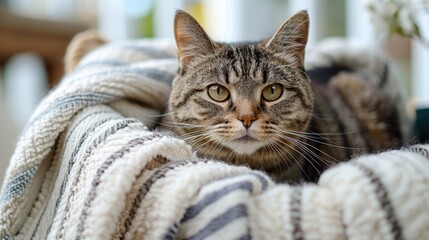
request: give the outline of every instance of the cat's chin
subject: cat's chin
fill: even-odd
[[[259,141],[252,141],[241,140],[237,141],[231,141],[223,142],[222,144],[236,153],[242,155],[248,155],[252,154],[265,145],[265,144]]]

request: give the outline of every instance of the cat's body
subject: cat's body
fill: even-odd
[[[222,160],[232,164],[245,165],[268,172],[278,181],[306,179],[313,182],[325,168],[337,162],[347,160],[353,155],[399,146],[405,138],[404,131],[399,125],[400,114],[397,105],[396,94],[388,94],[383,79],[388,78],[386,70],[379,73],[363,66],[353,66],[334,64],[324,67],[305,71],[303,63],[308,27],[308,16],[306,12],[300,12],[285,22],[272,39],[258,43],[236,44],[224,44],[212,42],[192,17],[183,12],[177,12],[175,23],[176,41],[179,49],[180,69],[174,81],[169,103],[168,125],[172,126],[172,130],[193,146],[199,156]]]

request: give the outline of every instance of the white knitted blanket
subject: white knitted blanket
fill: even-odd
[[[167,134],[148,130],[163,111],[176,70],[175,49],[169,43],[139,41],[134,42],[110,44],[98,49],[85,57],[74,71],[65,76],[61,83],[39,106],[21,137],[10,163],[0,196],[0,239],[246,239],[429,239],[429,145],[422,145],[360,157],[334,167],[325,172],[318,183],[295,186],[276,184],[264,173],[237,166],[233,166],[217,161],[197,158],[190,146],[181,140]]]

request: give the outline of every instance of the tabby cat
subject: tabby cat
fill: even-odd
[[[175,17],[174,28],[180,66],[178,73],[173,83],[169,104],[168,125],[173,126],[173,131],[194,147],[199,156],[222,160],[232,164],[244,165],[265,171],[279,181],[295,181],[299,180],[316,181],[321,172],[332,164],[348,159],[353,155],[372,152],[401,145],[405,138],[404,133],[400,128],[398,108],[394,99],[382,91],[382,86],[370,81],[368,74],[337,65],[305,71],[304,66],[304,58],[309,26],[309,17],[306,11],[299,12],[286,20],[271,39],[255,43],[226,44],[212,41],[193,17],[182,11],[178,11]],[[386,78],[387,69],[379,79]]]

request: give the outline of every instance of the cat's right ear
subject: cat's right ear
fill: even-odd
[[[267,42],[266,47],[270,48],[289,56],[293,60],[293,64],[299,66],[303,66],[304,62],[304,58],[306,43],[307,45],[309,26],[309,16],[307,11],[300,11],[287,19],[277,31],[275,35]]]
[[[215,48],[214,44],[203,29],[193,17],[184,11],[178,10],[176,13],[174,23],[174,33],[176,42],[178,49],[178,56],[180,64],[181,69],[184,69],[191,62],[193,58],[210,54],[213,54]]]

